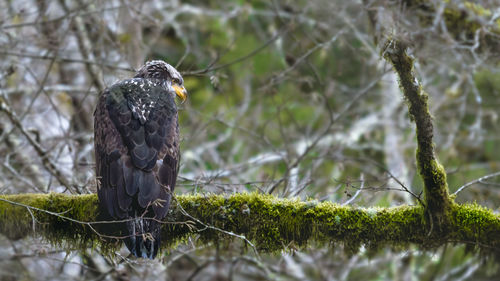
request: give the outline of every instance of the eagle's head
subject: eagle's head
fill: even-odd
[[[169,89],[173,90],[178,97],[184,102],[187,96],[187,92],[183,84],[184,83],[183,79],[181,75],[174,67],[167,63],[161,60],[152,60],[154,61],[149,61],[136,72],[135,78],[149,78],[162,80]]]

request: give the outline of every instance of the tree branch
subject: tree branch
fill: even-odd
[[[431,220],[431,231],[433,223],[438,223],[439,229],[447,223],[447,216],[450,206],[453,202],[449,196],[445,170],[438,161],[434,153],[432,116],[429,111],[428,102],[428,95],[424,92],[413,71],[413,60],[406,52],[406,46],[399,41],[388,41],[384,49],[384,56],[393,66],[399,77],[400,86],[402,90],[409,109],[409,113],[412,120],[416,123],[417,146],[416,154],[418,171],[424,182],[424,189],[426,210]]]
[[[214,243],[222,244],[235,239],[251,242],[259,251],[268,252],[278,251],[290,247],[303,247],[312,243],[329,244],[340,242],[353,251],[357,251],[361,245],[374,250],[386,245],[401,246],[415,244],[424,249],[433,248],[449,242],[461,243],[496,252],[500,251],[500,217],[488,209],[475,205],[452,205],[450,209],[450,223],[445,233],[434,232],[429,236],[425,227],[424,208],[420,206],[406,206],[387,208],[359,208],[326,202],[279,199],[271,195],[242,193],[229,196],[217,195],[179,195],[174,203],[163,228],[163,246],[167,247],[191,237],[196,237],[199,244]],[[36,234],[42,236],[55,244],[81,248],[99,246],[104,249],[117,249],[122,243],[114,243],[120,238],[110,240],[98,231],[99,226],[110,222],[97,222],[98,212],[98,200],[96,195],[32,194],[0,195],[0,232],[12,239],[18,239],[34,233],[35,224]]]
[[[7,104],[7,100],[5,95],[0,95],[0,111],[5,113],[11,121],[14,126],[24,135],[30,144],[34,149],[37,153],[41,160],[44,167],[51,175],[55,177],[60,184],[65,187],[72,192],[78,191],[66,178],[49,157],[49,154],[33,136],[28,132],[26,130],[17,116],[10,106]]]

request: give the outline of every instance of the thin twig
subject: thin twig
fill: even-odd
[[[356,192],[350,199],[345,202],[341,204],[342,206],[350,204],[351,202],[355,200],[364,188],[365,181],[364,180],[364,174],[362,173],[360,177],[360,183],[361,183],[360,187]]]
[[[204,223],[198,219],[192,216],[179,204],[176,205],[180,208],[181,214],[182,214],[195,221],[205,227],[204,229],[198,230],[198,232],[204,231],[206,229],[210,229],[215,230],[228,235],[244,240],[247,244],[251,246],[257,258],[260,260],[260,257],[258,252],[254,244],[250,241],[243,235],[240,235],[230,231],[224,230],[214,226],[210,225]],[[173,199],[179,202],[176,197],[172,192],[172,194]]]
[[[499,172],[491,173],[493,174],[486,175],[477,179],[467,183],[462,186],[456,191],[452,194],[455,195],[456,195],[464,189],[476,183],[480,183],[485,180],[489,178],[500,176],[500,170]]]
[[[58,56],[42,55],[32,53],[24,52],[16,52],[10,51],[0,50],[0,55],[23,57],[42,60],[54,60],[58,62],[73,63],[89,64],[94,65],[105,67],[112,69],[133,72],[137,71],[131,67],[126,67],[118,66],[117,63],[99,62],[87,59],[78,59],[62,57]]]
[[[255,55],[264,49],[279,38],[288,32],[289,28],[287,27],[282,29],[278,32],[272,37],[257,48],[245,55],[234,60],[230,62],[215,66],[212,65],[212,64],[203,69],[194,71],[186,71],[180,73],[187,76],[192,75],[199,75],[214,71],[231,66],[231,65],[239,63]]]
[[[410,188],[405,185],[401,180],[391,173],[391,171],[382,164],[370,158],[359,157],[357,158],[348,158],[351,159],[365,161],[370,163],[381,169],[386,173],[398,184],[402,187],[402,190],[400,189],[392,189],[394,190],[398,190],[407,192],[408,193],[412,196],[423,206],[425,206],[424,203],[420,197],[416,194],[410,190]]]
[[[0,111],[4,112],[9,118],[14,126],[20,130],[20,131],[26,138],[30,144],[35,150],[42,161],[42,163],[46,170],[57,179],[58,182],[69,190],[74,192],[77,191],[69,181],[65,177],[63,174],[52,161],[49,157],[48,153],[37,141],[24,127],[19,119],[15,113],[7,103],[7,99],[5,95],[1,92],[0,101]]]
[[[310,143],[299,157],[297,157],[293,163],[288,167],[284,177],[277,181],[274,185],[270,187],[267,193],[271,194],[280,184],[286,180],[289,174],[290,170],[298,165],[320,141],[322,139],[328,135],[333,125],[346,113],[350,110],[352,106],[357,103],[359,99],[369,92],[370,89],[375,86],[385,73],[377,77],[373,80],[364,88],[358,91],[350,101],[344,107],[337,115],[331,117],[328,125],[321,134]]]

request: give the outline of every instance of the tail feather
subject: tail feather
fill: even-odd
[[[127,222],[127,230],[130,236],[125,239],[125,243],[127,247],[134,256],[139,257],[153,259],[156,257],[160,244],[160,224],[156,221],[150,218],[136,217],[136,218]]]

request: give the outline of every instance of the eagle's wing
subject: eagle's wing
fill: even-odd
[[[123,81],[114,85],[108,89],[100,96],[95,113],[95,146],[96,168],[99,185],[98,193],[102,207],[114,218],[120,219],[132,216],[141,216],[136,212],[146,211],[147,206],[152,206],[153,212],[152,216],[161,219],[165,216],[168,210],[171,197],[170,192],[174,189],[178,171],[179,155],[179,135],[177,111],[172,95],[159,86],[145,79],[136,78]]]
[[[102,210],[107,210],[107,213],[113,218],[124,218],[127,214],[126,210],[119,208],[117,201],[117,186],[123,186],[124,181],[122,167],[119,167],[121,171],[110,171],[111,167],[116,170],[119,161],[121,165],[121,156],[127,154],[128,150],[123,144],[121,136],[109,117],[106,106],[106,97],[109,93],[107,88],[105,92],[100,95],[96,109],[94,113],[94,137],[95,151],[96,169],[97,185],[99,201]],[[120,182],[118,183],[118,178]]]

